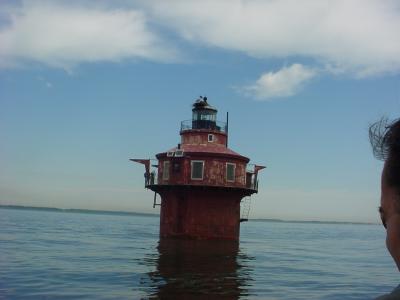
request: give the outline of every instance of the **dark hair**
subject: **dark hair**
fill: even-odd
[[[374,156],[378,159],[386,161],[385,173],[386,183],[390,186],[396,188],[400,195],[400,118],[390,122],[387,118],[383,118],[369,127],[369,136]]]

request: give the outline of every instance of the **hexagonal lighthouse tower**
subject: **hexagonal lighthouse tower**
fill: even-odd
[[[241,221],[247,220],[246,211],[247,207],[243,207],[244,213],[241,219],[241,202],[244,197],[249,196],[258,191],[258,171],[266,167],[255,165],[250,165],[248,158],[233,151],[227,147],[228,135],[228,123],[217,121],[217,110],[208,103],[206,97],[201,97],[193,103],[192,120],[182,121],[180,130],[181,142],[175,147],[156,155],[157,161],[153,165],[150,159],[131,159],[131,160],[145,165],[145,187],[155,192],[153,206],[161,205],[160,224],[160,238],[171,237],[202,239],[219,239],[238,240]],[[157,193],[161,199],[161,204],[157,203],[156,199]]]

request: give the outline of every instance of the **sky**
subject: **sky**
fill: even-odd
[[[258,194],[252,196],[251,218],[272,218],[291,220],[378,222],[381,162],[373,157],[368,138],[368,126],[384,116],[392,119],[400,117],[400,0],[342,0],[190,1],[85,1],[8,1],[0,0],[0,204],[129,211],[159,213],[159,208],[152,208],[153,192],[144,189],[143,166],[130,162],[128,158],[150,158],[175,146],[179,141],[180,122],[191,118],[191,105],[200,95],[208,97],[209,103],[219,110],[218,120],[224,121],[229,111],[229,148],[251,159],[251,163],[268,166],[260,173]]]

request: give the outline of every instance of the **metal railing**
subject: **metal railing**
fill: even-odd
[[[254,174],[253,173],[252,175],[249,179],[248,177],[246,183],[246,188],[258,191],[258,179],[255,178]]]
[[[246,172],[253,173],[255,173],[255,164],[247,164],[246,167]]]
[[[250,189],[252,189],[258,191],[258,181],[255,170],[255,164],[247,164],[246,169],[246,187]]]
[[[216,121],[202,120],[185,120],[181,122],[181,132],[183,131],[197,129],[203,129],[212,130],[224,133],[227,133],[227,123],[225,122]]]

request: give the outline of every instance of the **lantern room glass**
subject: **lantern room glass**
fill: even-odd
[[[193,111],[192,124],[192,128],[195,129],[215,129],[216,127],[216,116],[217,112],[215,110],[207,109],[197,109]]]
[[[215,111],[207,110],[195,110],[197,111],[193,111],[193,116],[192,120],[195,121],[209,121],[216,122],[216,113]]]

